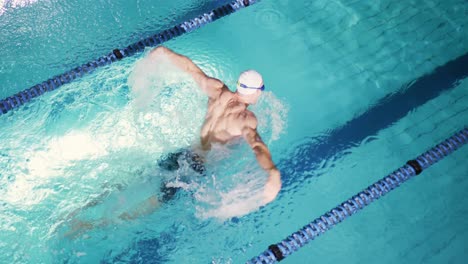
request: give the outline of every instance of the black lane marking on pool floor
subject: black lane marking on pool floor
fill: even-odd
[[[335,129],[327,136],[319,137],[311,137],[306,141],[308,142],[298,146],[290,157],[280,160],[279,167],[282,172],[283,183],[285,187],[293,181],[296,175],[312,171],[320,167],[321,161],[328,160],[339,152],[340,152],[363,141],[366,137],[377,134],[377,132],[390,126],[405,116],[411,111],[437,97],[442,93],[456,87],[459,81],[468,77],[468,53],[467,53],[443,65],[438,67],[430,73],[414,80],[404,87],[397,93],[385,97],[378,103],[360,116],[355,118],[347,123],[343,126]]]

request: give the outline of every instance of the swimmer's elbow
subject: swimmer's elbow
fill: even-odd
[[[159,46],[157,47],[150,52],[150,57],[156,57],[167,54],[170,50],[167,48],[163,46]]]
[[[169,51],[169,49],[167,47],[163,46],[159,46],[155,48],[154,51],[157,52],[163,53]]]
[[[270,156],[267,154],[269,154],[267,150],[266,146],[262,145],[263,144],[259,144],[257,145],[252,147],[253,152],[254,152],[257,157],[260,156]]]

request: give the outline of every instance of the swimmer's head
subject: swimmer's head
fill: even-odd
[[[242,96],[242,98],[246,100],[247,103],[252,104],[256,103],[261,93],[264,89],[264,85],[262,76],[258,72],[254,70],[248,70],[241,73],[238,80],[237,85],[237,93]]]

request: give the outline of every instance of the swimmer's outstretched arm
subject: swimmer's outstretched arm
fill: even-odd
[[[279,192],[281,188],[281,183],[280,172],[276,167],[272,160],[271,154],[267,146],[262,140],[259,135],[256,129],[250,127],[246,127],[242,130],[243,136],[248,143],[251,147],[255,154],[259,164],[264,170],[268,172],[269,176],[265,186],[264,195],[265,202],[268,203],[274,200]]]
[[[187,57],[177,53],[163,46],[159,46],[151,51],[149,55],[152,58],[156,58],[160,56],[166,56],[175,66],[184,71],[190,74],[201,89],[201,90],[211,98],[218,97],[222,90],[225,85],[222,81],[208,76],[191,60]]]

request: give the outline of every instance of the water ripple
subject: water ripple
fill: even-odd
[[[266,8],[259,11],[255,18],[255,24],[259,26],[264,28],[271,29],[275,28],[285,20],[285,18],[284,14],[277,10],[272,8]]]

